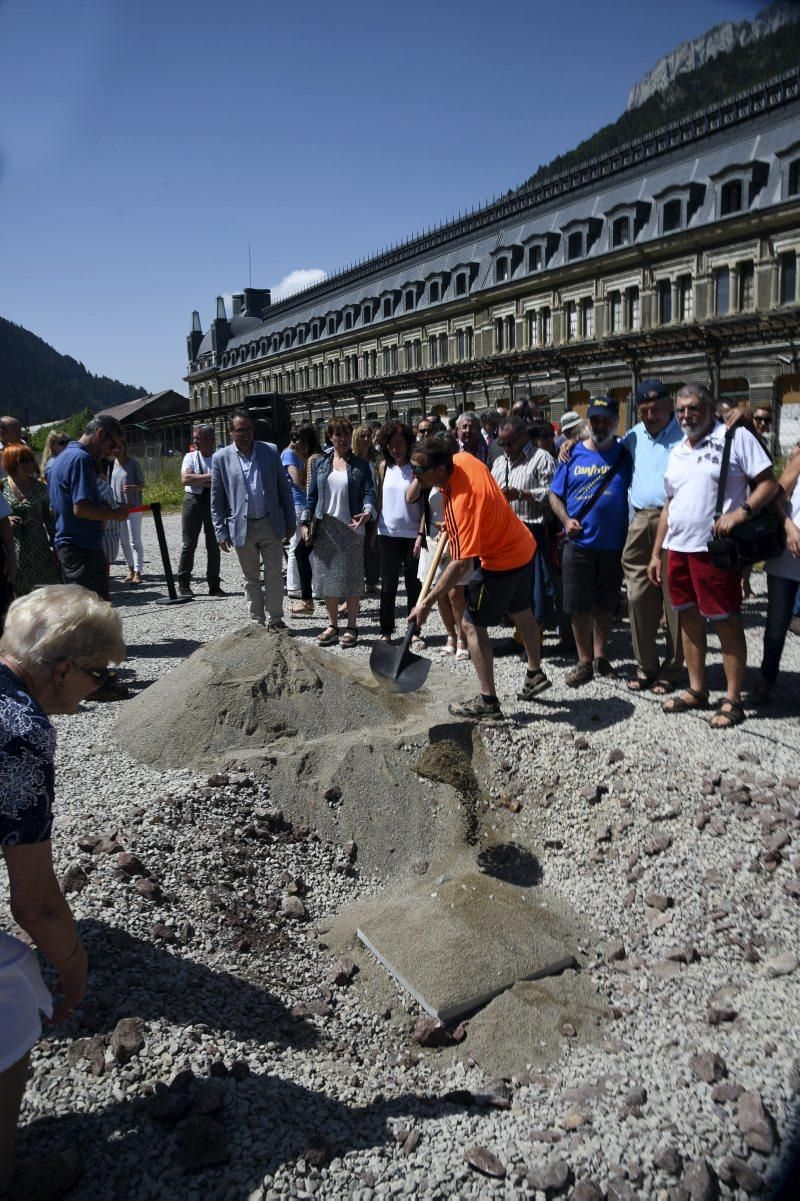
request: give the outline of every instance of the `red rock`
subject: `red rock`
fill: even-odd
[[[437,1048],[452,1045],[454,1040],[446,1026],[435,1018],[426,1015],[418,1018],[414,1025],[413,1041],[422,1047]]]

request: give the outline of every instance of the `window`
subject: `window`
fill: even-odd
[[[680,321],[685,322],[692,321],[694,316],[693,295],[693,280],[691,275],[685,275],[679,278],[679,287]]]
[[[327,324],[328,334],[331,335],[335,334],[336,330],[336,320],[334,317],[330,317]]]
[[[422,348],[421,339],[416,339],[413,344],[413,355],[414,367],[418,369],[422,366]]]
[[[303,328],[299,328],[297,332],[297,339],[298,345],[302,345],[305,340],[305,331]]]
[[[535,348],[538,344],[538,336],[537,313],[531,310],[528,314],[528,343],[531,348]]]
[[[742,208],[742,184],[740,180],[732,180],[722,186],[720,193],[720,215],[724,216],[740,212]]]
[[[310,371],[308,367],[305,367],[303,371],[304,383],[304,389],[308,390],[310,383]]]
[[[531,246],[528,251],[528,272],[540,271],[542,264],[542,251],[540,246]]]
[[[390,349],[390,368],[392,373],[396,373],[398,370],[398,350],[397,346],[392,346]]]
[[[439,362],[445,365],[448,361],[449,356],[448,351],[448,339],[446,334],[443,333],[439,335]]]
[[[391,365],[390,352],[389,348],[384,348],[382,353],[383,369],[383,374],[388,375],[391,371]]]
[[[495,272],[495,278],[496,282],[502,282],[508,279],[509,269],[508,258],[503,256],[496,259]]]
[[[428,338],[429,364],[432,367],[438,366],[438,341],[435,335]]]
[[[612,248],[620,247],[628,245],[630,241],[630,220],[628,216],[621,217],[614,221],[612,228]]]
[[[728,314],[730,307],[730,271],[728,267],[721,268],[716,272],[715,287],[715,312],[717,316],[722,316]]]
[[[752,262],[740,263],[738,270],[739,294],[739,307],[740,311],[748,311],[753,309],[754,305],[754,266]]]
[[[455,287],[455,292],[457,296],[465,295],[467,291],[467,278],[466,274],[462,272],[456,276]]]
[[[585,338],[593,338],[595,334],[594,317],[594,305],[592,299],[588,299],[583,302],[583,326]]]
[[[372,318],[372,308],[371,304],[365,304],[362,309],[362,323],[367,324],[371,322]]]
[[[456,330],[456,355],[457,361],[463,361],[465,356],[465,333],[463,329]]]
[[[569,235],[567,245],[567,258],[569,262],[583,257],[583,232],[577,231]]]
[[[382,311],[385,318],[388,318],[392,316],[392,299],[389,297],[385,297],[383,301]]]
[[[279,347],[279,338],[276,334],[272,339],[272,350],[276,352]]]
[[[609,311],[610,333],[620,333],[622,330],[622,297],[620,291],[614,291],[609,294]]]
[[[639,288],[634,286],[627,290],[628,322],[628,328],[631,330],[639,330],[641,325],[641,309]]]
[[[502,352],[504,348],[504,324],[502,318],[497,318],[494,323],[495,341],[495,352]]]
[[[467,359],[473,359],[473,347],[474,337],[472,328],[467,328],[465,332],[465,338],[466,342],[465,349],[465,354]]]
[[[662,222],[663,232],[666,233],[681,229],[682,223],[682,202],[678,197],[665,203],[663,209]]]
[[[788,196],[794,196],[800,194],[800,159],[796,159],[789,165],[788,180]]]
[[[541,311],[541,344],[546,345],[551,342],[552,332],[552,319],[550,307],[544,307]]]
[[[317,340],[319,337],[319,324],[316,322],[312,324],[311,331],[311,336],[313,340]]]
[[[780,304],[789,304],[796,302],[797,282],[797,257],[794,251],[780,255]]]
[[[577,307],[574,301],[566,302],[565,308],[566,326],[566,338],[571,341],[576,339],[578,334],[577,311]]]
[[[412,349],[412,343],[408,341],[404,343],[404,354],[406,370],[411,370],[413,366]]]
[[[430,303],[437,303],[440,299],[440,285],[438,281],[432,281],[429,285],[429,299]]]
[[[510,316],[505,319],[505,336],[506,346],[508,350],[514,350],[516,346],[516,324],[514,316]]]
[[[345,314],[345,330],[350,330],[353,326],[353,316],[352,311],[347,311]]]
[[[661,324],[668,324],[673,320],[672,309],[672,305],[671,284],[669,280],[663,280],[658,283],[658,304],[659,320]]]
[[[415,302],[415,294],[413,289],[407,289],[404,294],[404,307],[406,311],[413,310]]]

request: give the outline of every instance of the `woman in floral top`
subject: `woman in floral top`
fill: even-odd
[[[54,530],[54,520],[50,507],[47,487],[39,480],[36,461],[32,451],[25,444],[11,445],[3,451],[3,466],[8,476],[3,482],[3,494],[11,509],[10,523],[13,529],[17,562],[17,570],[14,589],[17,596],[25,595],[39,585],[54,584],[59,581],[50,539]]]

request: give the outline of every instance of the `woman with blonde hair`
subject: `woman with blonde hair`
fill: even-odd
[[[68,435],[62,431],[51,430],[47,437],[41,461],[41,473],[44,479],[47,480],[48,472],[53,460],[66,448],[70,440]]]
[[[102,685],[111,661],[120,662],[126,655],[120,620],[110,605],[79,585],[53,585],[40,588],[11,604],[0,646],[0,840],[8,873],[11,915],[59,976],[52,995],[44,984],[36,952],[15,936],[0,933],[0,1198],[56,1197],[69,1188],[80,1173],[81,1157],[74,1148],[38,1159],[15,1159],[15,1132],[32,1050],[41,1033],[41,1013],[57,1024],[69,1018],[85,994],[88,958],[68,903],[61,890],[54,870],[51,837],[53,819],[55,734],[48,715],[71,714]]]

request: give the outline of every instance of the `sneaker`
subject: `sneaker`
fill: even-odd
[[[193,597],[194,593],[189,585],[184,583],[179,583],[177,589],[178,595],[185,596]]]
[[[480,693],[474,700],[463,703],[453,703],[448,705],[448,711],[451,715],[476,720],[502,720],[504,716],[498,702],[486,703]]]
[[[517,695],[517,699],[523,701],[531,701],[538,695],[552,686],[552,682],[540,668],[534,675],[527,675],[523,687]]]
[[[594,665],[590,662],[580,662],[565,674],[564,680],[565,684],[570,687],[578,687],[591,681],[594,675]]]

